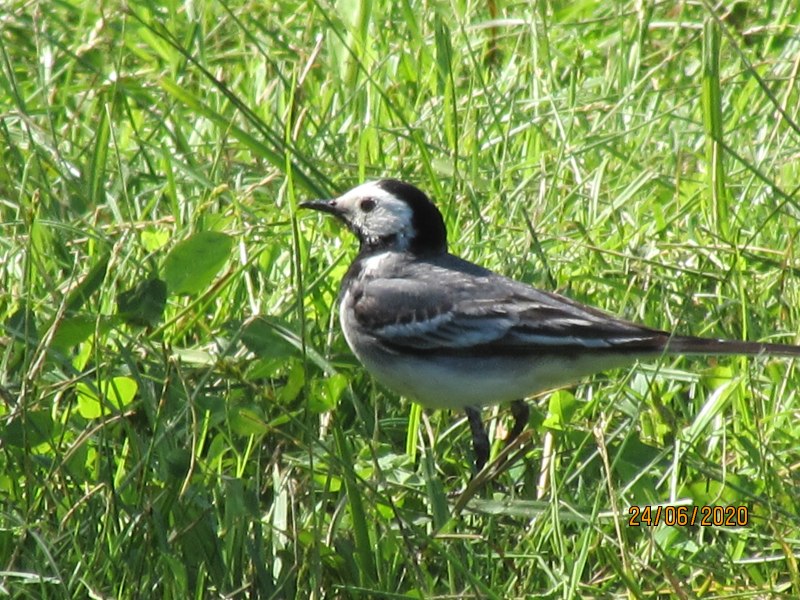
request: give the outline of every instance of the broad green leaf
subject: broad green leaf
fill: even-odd
[[[253,369],[249,377],[268,376],[274,371],[275,360],[283,361],[294,356],[301,356],[304,350],[308,359],[322,370],[329,374],[337,373],[335,367],[316,350],[310,346],[303,347],[303,342],[299,333],[288,323],[278,318],[265,315],[253,320],[244,327],[241,337],[242,341],[247,348],[261,359],[265,359],[260,367]]]
[[[233,240],[230,236],[219,232],[205,231],[196,234],[177,244],[167,256],[164,265],[164,275],[169,293],[174,294],[195,294],[208,287],[230,256]]]
[[[289,326],[281,320],[271,316],[261,316],[248,323],[243,330],[241,339],[247,349],[262,358],[274,358],[285,359],[299,354],[297,347],[289,339]]]
[[[117,301],[118,313],[127,324],[145,326],[154,326],[161,320],[166,305],[167,285],[163,280],[156,278],[149,278],[139,283],[132,288],[119,294]]]
[[[103,333],[110,329],[114,321],[112,317],[92,315],[90,314],[77,314],[63,320],[59,324],[52,341],[52,347],[58,350],[65,351],[85,341],[97,332]]]
[[[258,435],[266,433],[269,429],[261,414],[252,409],[243,407],[234,407],[230,412],[229,421],[232,431],[240,435]]]
[[[73,289],[69,293],[66,300],[66,305],[67,311],[76,311],[83,307],[86,302],[93,293],[98,290],[104,281],[110,257],[110,254],[105,254],[92,267],[80,283]]]
[[[6,424],[2,432],[2,439],[4,444],[23,448],[36,446],[49,440],[53,437],[55,427],[50,410],[37,410],[35,411],[27,411],[16,416]]]
[[[321,413],[331,410],[335,408],[343,391],[346,389],[348,382],[348,377],[342,374],[338,373],[320,380],[316,380],[312,386],[308,401],[309,410],[315,413]]]
[[[138,385],[134,379],[126,376],[119,376],[111,379],[101,381],[99,392],[96,387],[82,382],[76,383],[76,388],[78,403],[78,411],[81,416],[87,419],[95,419],[116,410],[121,410],[133,400],[138,389]]]
[[[550,397],[548,408],[549,408],[548,415],[543,424],[544,426],[552,429],[561,430],[565,424],[571,422],[574,415],[579,406],[573,394],[564,390],[557,390]]]
[[[287,379],[284,386],[278,390],[277,399],[283,403],[290,403],[297,397],[305,384],[305,368],[301,361],[296,360],[291,362]]]
[[[146,229],[141,232],[141,239],[143,247],[149,252],[154,252],[162,248],[169,242],[170,236],[170,232],[165,229]]]
[[[35,344],[38,340],[38,334],[34,312],[27,307],[21,307],[16,311],[5,321],[4,325],[5,333],[10,336],[16,341],[21,341],[26,340],[30,344]]]

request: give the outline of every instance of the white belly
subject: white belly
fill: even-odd
[[[444,409],[461,409],[467,406],[479,407],[522,399],[539,392],[575,382],[590,374],[631,364],[636,360],[626,356],[609,357],[604,360],[584,355],[572,358],[561,356],[552,358],[534,357],[505,357],[485,359],[428,355],[417,358],[381,353],[366,353],[353,349],[360,361],[377,380],[390,389],[429,408]]]

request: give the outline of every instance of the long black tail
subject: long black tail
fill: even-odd
[[[703,338],[690,336],[672,336],[667,343],[666,352],[672,354],[685,354],[718,355],[728,354],[737,355],[753,355],[800,356],[800,346],[796,345],[752,342],[732,340]]]

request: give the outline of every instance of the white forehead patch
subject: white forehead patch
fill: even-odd
[[[394,195],[380,187],[379,182],[375,181],[366,182],[348,191],[338,198],[340,202],[346,203],[351,201],[369,197],[371,197],[377,200],[382,199],[395,199]]]
[[[397,236],[396,244],[402,247],[407,246],[408,242],[414,233],[412,223],[413,214],[409,205],[403,200],[379,186],[377,182],[367,182],[352,189],[336,199],[336,203],[352,226],[368,238],[383,238],[389,236]],[[374,203],[370,210],[365,210],[362,203],[370,198]]]

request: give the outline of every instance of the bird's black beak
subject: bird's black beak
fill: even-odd
[[[304,201],[298,204],[298,208],[303,208],[310,209],[335,215],[341,217],[341,211],[335,199],[323,199],[319,200]]]

